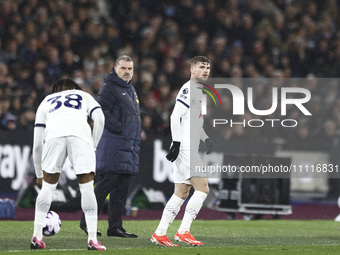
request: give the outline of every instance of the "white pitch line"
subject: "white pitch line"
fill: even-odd
[[[44,252],[53,251],[87,251],[87,249],[44,249]],[[7,250],[9,251],[4,251],[7,252],[17,253],[20,252],[27,252],[27,250]],[[117,248],[120,250],[128,250],[132,249],[131,247],[128,247],[124,248]],[[40,250],[39,248],[38,250]]]
[[[44,252],[53,251],[80,251],[84,250],[84,251],[88,249],[44,249]],[[15,253],[20,252],[27,252],[27,250],[9,250],[5,252],[11,252]]]

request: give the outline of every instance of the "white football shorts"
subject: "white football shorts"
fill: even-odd
[[[193,177],[207,177],[206,173],[198,170],[202,169],[203,163],[198,151],[181,150],[177,158],[174,162],[173,167],[174,179],[174,183],[184,183],[190,185],[191,185],[190,178]]]
[[[74,136],[69,137],[61,137],[49,140],[43,145],[42,158],[42,169],[46,172],[52,174],[61,173],[67,155],[72,165],[76,175],[89,173],[91,172],[95,172],[96,162],[94,147],[82,139]]]

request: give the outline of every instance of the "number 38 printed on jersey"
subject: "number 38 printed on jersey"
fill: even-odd
[[[48,100],[48,102],[50,102],[53,108],[50,109],[49,112],[50,113],[58,109],[64,104],[65,107],[67,107],[75,109],[81,109],[82,104],[81,102],[83,98],[78,94],[69,94],[65,96],[59,96],[53,97]],[[63,98],[61,97],[65,97],[66,100],[65,101],[61,99]],[[63,101],[65,102],[63,103],[62,101]]]

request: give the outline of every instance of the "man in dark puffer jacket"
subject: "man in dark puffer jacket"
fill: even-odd
[[[125,205],[128,193],[129,184],[132,176],[138,174],[141,127],[141,122],[138,97],[131,82],[133,74],[133,61],[129,56],[123,55],[116,60],[115,66],[110,73],[105,76],[104,83],[99,92],[97,100],[101,106],[105,116],[105,128],[101,139],[97,147],[96,156],[96,168],[97,182],[95,188],[95,192],[97,200],[99,213],[103,207],[107,195],[110,194],[109,207],[109,216],[108,220],[109,224],[107,232],[107,236],[115,236],[137,238],[136,234],[127,233],[122,226],[122,215]],[[87,231],[83,214],[80,226],[86,233]],[[98,230],[97,234],[102,235]]]

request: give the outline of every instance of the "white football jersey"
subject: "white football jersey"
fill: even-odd
[[[176,103],[181,103],[189,109],[182,116],[180,125],[181,135],[180,141],[182,150],[198,150],[199,145],[202,131],[203,131],[203,123],[204,121],[202,113],[201,115],[202,103],[202,99],[204,95],[201,90],[202,86],[201,84],[198,84],[191,80],[182,86],[176,98]]]
[[[93,142],[90,125],[88,123],[88,118],[95,109],[100,107],[99,103],[89,94],[80,90],[66,90],[46,96],[45,98],[39,106],[36,114],[35,125],[45,127],[44,138],[44,142],[55,138],[69,136],[76,136],[86,141],[93,146]]]

